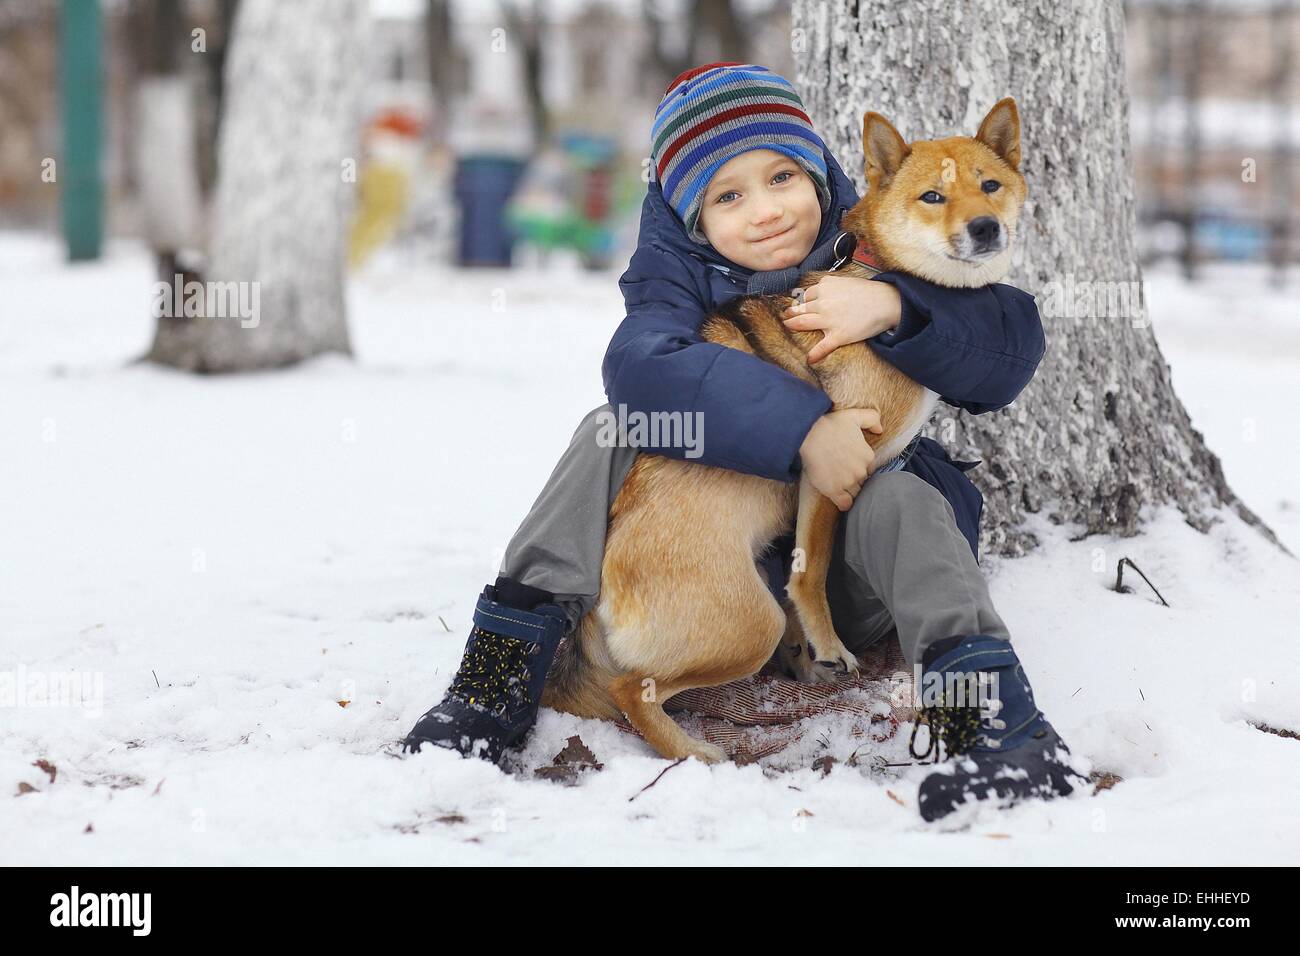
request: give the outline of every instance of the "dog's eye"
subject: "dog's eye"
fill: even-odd
[[[938,192],[932,190],[926,192],[919,197],[920,201],[932,204],[942,203],[944,201],[944,197]]]
[[[988,193],[996,192],[1001,186],[1001,182],[990,179],[984,181],[981,185],[983,192]]]

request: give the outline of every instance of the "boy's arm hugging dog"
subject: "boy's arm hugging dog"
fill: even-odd
[[[646,416],[668,412],[697,417],[705,429],[697,462],[782,481],[793,481],[800,475],[799,448],[814,423],[831,409],[831,399],[821,390],[757,356],[703,340],[699,329],[715,302],[704,267],[646,236],[657,231],[653,206],[642,211],[642,240],[619,284],[625,298],[626,315],[609,344],[601,369],[610,405]],[[652,446],[646,450],[684,459],[686,449]]]
[[[878,355],[915,380],[937,392],[945,403],[977,415],[1009,406],[1032,379],[1046,349],[1040,315],[1032,295],[1010,285],[998,283],[975,289],[944,288],[905,273],[887,272],[874,277],[899,289],[902,300],[902,317],[897,328],[867,341]]]

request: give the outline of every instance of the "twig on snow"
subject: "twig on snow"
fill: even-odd
[[[628,802],[634,801],[639,795],[652,787],[669,771],[690,758],[684,757],[679,759],[659,773],[654,779],[634,795],[629,798]]]
[[[1165,607],[1170,607],[1168,603],[1143,572],[1127,557],[1121,557],[1117,564],[1117,577],[1114,590],[1119,593],[1131,593],[1132,588],[1127,588],[1122,584],[1123,568],[1126,563],[1137,572],[1150,587]]]

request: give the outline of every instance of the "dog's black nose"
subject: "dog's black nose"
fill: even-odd
[[[1000,230],[999,222],[995,217],[987,216],[982,216],[971,221],[968,225],[967,230],[969,235],[977,247],[986,247],[991,245],[997,240]]]

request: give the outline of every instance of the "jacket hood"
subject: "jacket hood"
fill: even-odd
[[[647,238],[646,226],[650,225],[649,240],[682,256],[690,256],[698,260],[715,265],[730,273],[747,279],[755,271],[731,262],[709,245],[701,245],[691,240],[686,234],[684,225],[665,200],[658,180],[654,179],[648,185],[647,194],[643,203],[641,226],[643,243]],[[831,199],[828,213],[823,214],[821,226],[813,248],[819,247],[839,232],[843,215],[858,202],[859,197],[854,186],[848,179],[835,157],[823,148]]]

